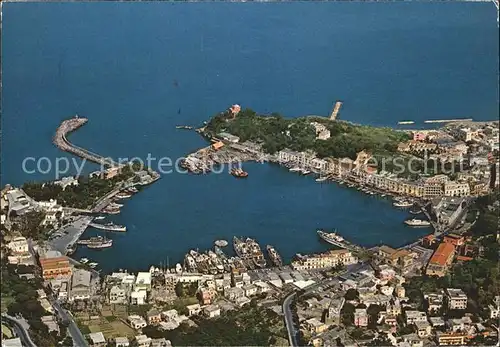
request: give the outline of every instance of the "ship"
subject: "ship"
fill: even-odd
[[[317,230],[317,233],[320,238],[329,243],[335,245],[339,245],[337,244],[345,242],[344,238],[339,235],[335,232],[328,233],[322,230]]]
[[[224,247],[228,245],[228,242],[225,240],[217,240],[213,243],[217,246],[220,247]]]
[[[416,122],[412,121],[399,121],[398,124],[400,125],[413,124]]]
[[[269,257],[272,264],[278,267],[282,267],[283,265],[282,259],[278,252],[277,252],[273,246],[269,245],[266,246],[266,247],[268,254]]]
[[[302,170],[300,167],[293,167],[288,170],[291,172],[298,172]]]
[[[99,216],[95,217],[95,220],[101,220],[105,219],[105,216]]]
[[[259,268],[264,268],[266,265],[266,261],[259,245],[256,241],[248,237],[244,240],[234,236],[233,241],[233,246],[236,254],[242,259],[247,261],[247,265],[251,268],[255,266]]]
[[[208,251],[208,255],[210,258],[212,263],[215,267],[217,271],[217,272],[222,273],[224,272],[224,265],[222,261],[218,256],[217,254],[210,250]]]
[[[311,173],[311,171],[306,169],[302,169],[301,172],[302,175],[307,175]]]
[[[92,237],[89,239],[84,240],[80,240],[79,239],[78,244],[85,245],[89,248],[91,249],[95,249],[108,248],[112,246],[113,242],[113,240],[107,239],[101,236],[96,236],[98,237]]]
[[[244,178],[248,177],[248,173],[244,171],[240,168],[232,168],[230,172],[230,174],[237,178]]]
[[[132,195],[128,193],[119,193],[115,195],[115,198],[120,199],[126,199],[131,197]]]
[[[125,232],[126,230],[126,226],[118,225],[111,222],[109,223],[104,224],[94,223],[90,223],[89,226],[97,229],[109,231],[116,231]]]
[[[319,177],[314,181],[319,182],[323,182],[327,180],[329,178],[325,176],[322,177]]]
[[[192,126],[180,125],[175,127],[177,128],[175,129],[179,129],[192,130],[193,128]]]
[[[428,221],[417,219],[413,219],[409,220],[406,220],[404,223],[410,226],[415,227],[427,227],[431,225],[432,224]]]

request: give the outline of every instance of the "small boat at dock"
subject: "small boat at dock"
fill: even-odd
[[[213,243],[217,246],[220,247],[226,247],[228,244],[229,243],[225,240],[217,240]]]
[[[288,170],[291,172],[298,172],[302,170],[300,167],[293,167]]]
[[[89,262],[89,259],[87,258],[81,258],[79,261],[80,263],[85,264]]]
[[[109,223],[104,224],[94,223],[90,223],[89,226],[97,229],[109,231],[114,231],[125,232],[126,230],[126,226],[118,225],[111,222]]]
[[[282,267],[283,266],[283,262],[281,257],[274,247],[270,245],[267,245],[266,247],[268,254],[270,260],[272,264],[278,267]]]
[[[94,268],[99,264],[96,262],[92,262],[88,264],[89,267]]]
[[[101,220],[105,219],[105,216],[98,216],[93,219],[97,220]]]
[[[237,178],[244,178],[248,177],[248,173],[239,168],[232,168],[230,172],[231,175]]]
[[[325,176],[322,177],[320,177],[315,180],[317,182],[323,182],[327,180],[329,178]]]
[[[432,224],[428,221],[417,219],[413,219],[409,220],[406,220],[404,223],[410,226],[415,227],[427,227],[431,225]]]
[[[404,200],[400,200],[402,201],[397,201],[393,203],[393,206],[398,207],[400,207],[404,208],[413,206],[413,202],[408,201]]]

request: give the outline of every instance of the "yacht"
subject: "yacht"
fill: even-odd
[[[302,170],[300,167],[293,167],[288,170],[291,172],[298,172]]]
[[[320,177],[315,180],[317,182],[323,182],[327,180],[328,178],[325,176],[321,177]]]
[[[81,258],[80,261],[80,263],[85,264],[89,262],[89,259],[87,258]]]
[[[92,262],[88,264],[89,267],[94,268],[99,264],[96,262]]]
[[[415,227],[427,227],[431,225],[432,224],[428,221],[417,219],[413,219],[409,220],[406,220],[404,223],[410,226]]]

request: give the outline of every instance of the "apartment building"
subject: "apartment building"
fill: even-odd
[[[447,289],[446,290],[446,294],[448,306],[449,309],[456,310],[462,310],[466,309],[467,305],[467,301],[468,299],[466,294],[460,289],[449,288]]]
[[[318,269],[325,268],[334,267],[338,265],[347,265],[356,264],[358,260],[349,250],[343,249],[333,250],[323,253],[319,254],[307,255],[302,255],[298,254],[296,257],[296,260],[292,261],[292,267],[296,270],[301,270]]]

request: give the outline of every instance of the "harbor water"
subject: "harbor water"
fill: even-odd
[[[174,160],[206,144],[196,133],[174,128],[177,124],[196,126],[234,102],[261,112],[278,112],[291,117],[311,114],[328,116],[337,98],[344,102],[338,118],[378,126],[397,126],[398,120],[415,120],[411,128],[423,126],[426,119],[467,118],[485,120],[498,119],[498,31],[493,3],[414,2],[384,3],[301,2],[297,3],[7,3],[3,5],[2,68],[2,183],[19,185],[28,180],[54,179],[54,172],[31,174],[22,168],[24,158],[73,158],[54,147],[50,141],[60,121],[77,113],[89,119],[89,123],[70,136],[72,142],[103,155],[120,158],[168,156]],[[349,240],[367,246],[384,243],[397,247],[429,232],[427,228],[409,228],[403,224],[409,213],[392,207],[392,201],[333,184],[319,184],[311,177],[300,176],[275,165],[252,163],[244,166],[250,177],[240,181],[227,173],[196,176],[174,173],[164,175],[159,181],[125,202],[121,214],[108,219],[127,227],[127,232],[106,235],[114,240],[112,248],[98,251],[83,248],[74,255],[98,261],[104,271],[122,268],[137,270],[169,261],[172,266],[191,248],[208,249],[216,239],[231,239],[233,235],[252,236],[263,246],[273,244],[287,262],[297,252],[323,251],[329,247],[316,236],[316,228],[336,229]],[[89,229],[85,237],[104,233]],[[86,172],[96,169],[94,165],[87,165]]]

